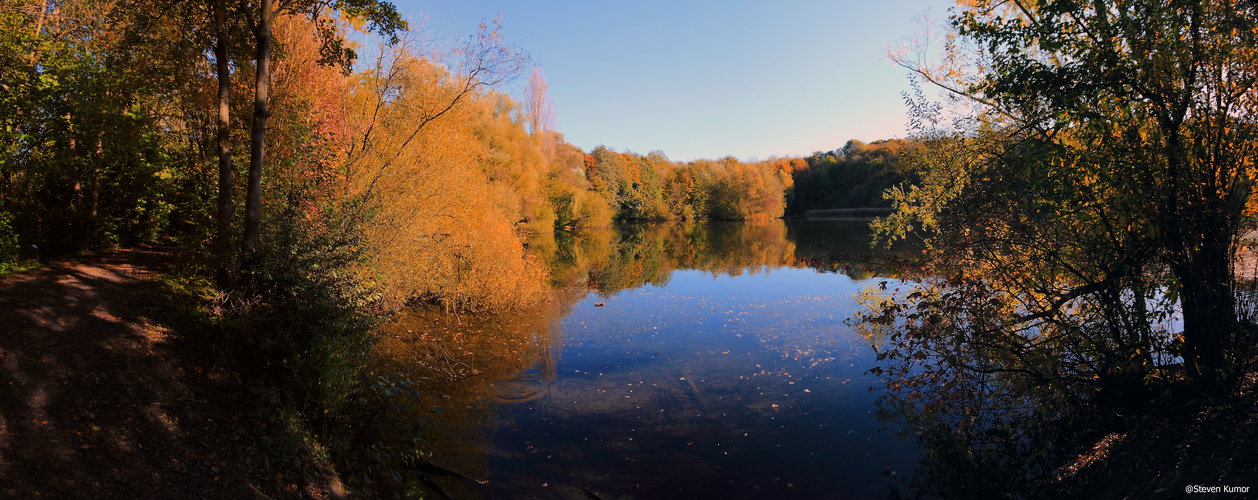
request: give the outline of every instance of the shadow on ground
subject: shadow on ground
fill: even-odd
[[[167,325],[180,323],[180,312],[171,310],[178,301],[155,278],[175,266],[173,249],[148,248],[115,252],[52,264],[43,269],[0,279],[0,496],[15,498],[245,498],[276,496],[326,496],[328,489],[305,479],[284,477],[292,468],[275,467],[246,422],[240,398],[233,397],[233,380],[209,369],[208,342],[194,334],[182,335]]]

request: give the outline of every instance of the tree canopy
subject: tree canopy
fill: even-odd
[[[1011,225],[1012,235],[991,240],[1018,243],[1003,253],[1024,252],[1077,280],[1077,285],[1056,290],[1050,303],[1060,308],[1075,299],[1168,270],[1167,292],[1178,298],[1184,319],[1183,344],[1186,367],[1196,376],[1215,377],[1239,361],[1233,263],[1241,233],[1252,224],[1255,170],[1254,115],[1258,94],[1255,48],[1258,34],[1258,10],[1244,2],[1142,0],[1106,2],[971,2],[951,18],[959,39],[946,60],[946,71],[913,65],[921,76],[980,106],[975,122],[944,140],[956,154],[935,156],[924,187],[896,192],[896,202],[906,210],[893,222],[906,226],[911,218],[938,228],[936,215],[985,197],[1007,208],[969,216]],[[1067,243],[1049,252],[1031,245],[1045,241]],[[995,193],[1008,192],[1003,201]]]
[[[858,140],[850,140],[841,148],[833,151],[815,153],[792,166],[793,188],[787,192],[787,212],[791,214],[803,214],[809,210],[843,208],[890,207],[890,200],[884,198],[883,193],[892,187],[902,184],[907,180],[901,165],[901,157],[913,150],[917,145],[907,140],[880,140],[866,144]]]
[[[1238,305],[1243,299],[1234,261],[1243,233],[1253,227],[1258,93],[1258,8],[1245,2],[1203,0],[963,1],[952,14],[941,64],[899,61],[951,99],[941,105],[927,100],[920,88],[907,99],[924,148],[906,161],[917,182],[890,190],[896,213],[877,223],[881,233],[892,238],[914,231],[924,234],[933,252],[896,288],[873,294],[865,321],[888,340],[877,369],[891,387],[883,409],[923,434],[935,459],[976,466],[951,486],[1012,479],[1027,489],[1052,476],[1061,458],[1092,442],[1101,426],[1079,425],[1109,411],[1126,414],[1147,404],[1156,385],[1186,378],[1207,395],[1230,395],[1253,352],[1255,324]]]

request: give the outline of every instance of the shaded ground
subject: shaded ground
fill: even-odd
[[[267,454],[268,433],[249,423],[231,376],[210,369],[210,344],[192,333],[197,328],[171,328],[190,317],[177,309],[191,303],[173,296],[155,279],[172,268],[175,261],[172,249],[150,248],[112,252],[55,264],[0,280],[0,498],[214,498],[327,497],[335,480],[311,464],[276,465]]]
[[[1258,388],[1252,373],[1245,388],[1237,395],[1224,401],[1212,401],[1189,394],[1178,394],[1146,415],[1129,415],[1125,431],[1109,434],[1074,463],[1063,469],[1061,481],[1050,488],[1048,497],[1071,498],[1149,498],[1158,499],[1200,497],[1258,498],[1258,437],[1258,410],[1253,392]],[[1221,489],[1214,494],[1202,493],[1214,487]],[[1230,491],[1220,491],[1225,487],[1240,487]],[[1206,488],[1187,492],[1192,487]]]

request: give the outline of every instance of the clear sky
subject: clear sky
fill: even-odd
[[[908,74],[885,57],[888,46],[900,47],[924,29],[917,21],[922,13],[937,21],[945,18],[952,0],[848,0],[699,1],[675,0],[615,1],[397,0],[397,9],[414,24],[425,23],[427,38],[446,41],[475,32],[480,22],[500,16],[505,40],[524,49],[545,73],[559,133],[586,152],[599,145],[645,154],[656,149],[679,161],[732,155],[743,160],[802,155],[839,148],[849,139],[868,141],[907,136],[902,92],[908,88]],[[526,72],[508,92],[518,96],[529,79]]]

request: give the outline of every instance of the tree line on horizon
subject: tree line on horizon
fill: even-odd
[[[686,162],[671,161],[661,150],[644,155],[627,151],[619,153],[604,146],[597,147],[584,156],[585,186],[607,202],[611,221],[709,220],[760,220],[805,214],[809,210],[842,208],[891,207],[891,201],[882,196],[888,189],[909,180],[901,166],[901,156],[914,153],[916,144],[910,140],[876,140],[868,144],[850,139],[841,149],[814,153],[806,157],[774,157],[764,161],[745,162],[729,156],[716,160],[702,159]],[[561,215],[556,220],[556,229],[580,227],[581,216],[566,217]],[[556,207],[566,207],[568,198],[559,198]]]

